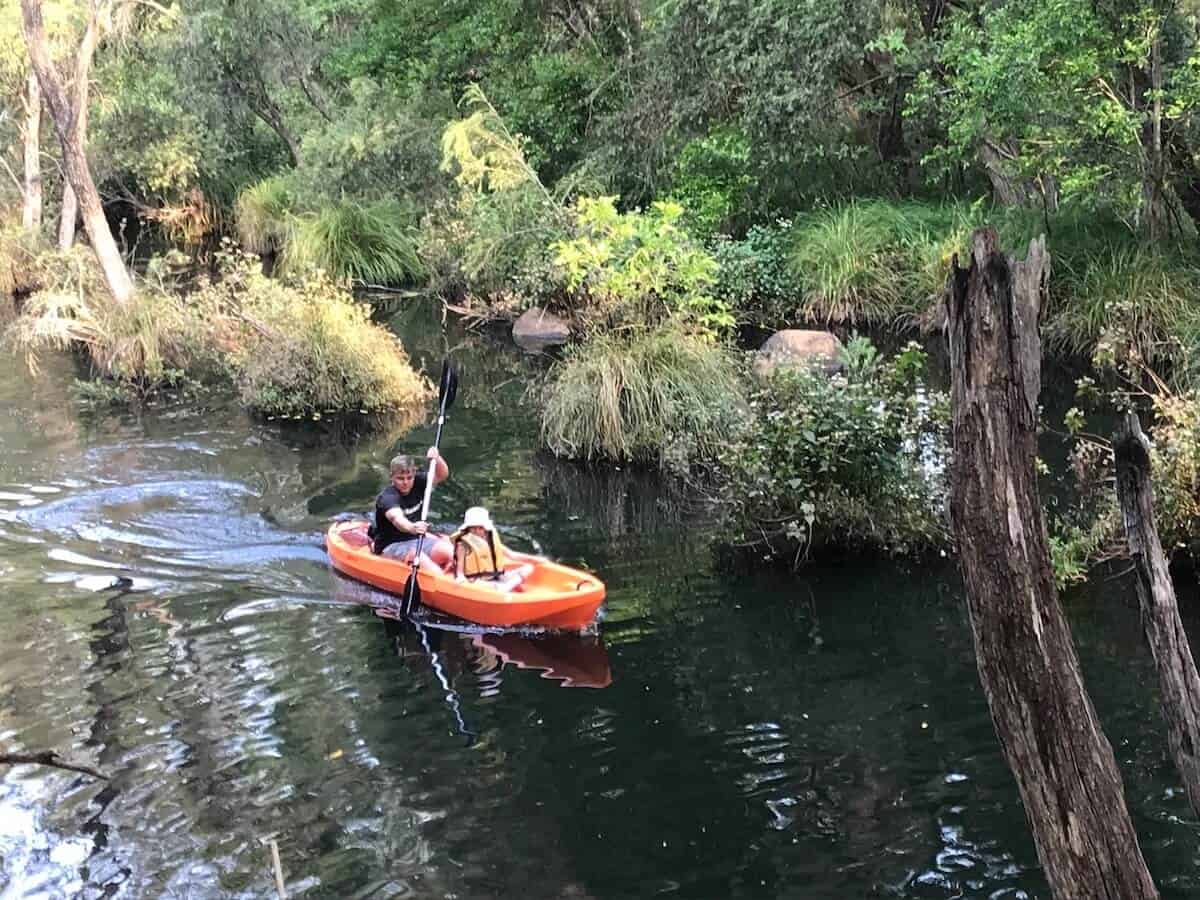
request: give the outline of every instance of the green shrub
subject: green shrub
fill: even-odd
[[[564,359],[553,367],[545,391],[541,430],[542,442],[556,455],[584,461],[639,462],[682,473],[692,465],[713,459],[732,434],[743,407],[735,365],[724,350],[699,338],[669,328],[636,333],[633,337],[606,334],[569,349]]]
[[[454,203],[437,206],[423,224],[420,254],[430,272],[431,288],[442,294],[465,294],[481,302],[480,315],[512,314],[535,299],[513,295],[525,283],[539,286],[537,299],[558,295],[560,281],[549,264],[549,249],[555,242],[567,238],[568,217],[559,200],[549,192],[525,157],[526,141],[511,130],[477,85],[470,85],[460,103],[469,114],[448,124],[442,133],[442,171],[453,175],[459,193]]]
[[[539,189],[525,183],[500,193],[463,195],[453,206],[438,206],[423,222],[419,254],[429,274],[430,286],[437,293],[453,296],[465,294],[482,300],[485,306],[506,307],[505,300],[514,292],[520,295],[517,307],[562,297],[563,274],[554,266],[551,245],[567,236],[560,209],[549,203]]]
[[[710,253],[694,243],[678,225],[683,209],[677,204],[659,201],[646,211],[618,212],[614,197],[582,198],[575,204],[576,237],[554,243],[555,262],[563,269],[577,314],[597,327],[657,325],[671,319],[711,336],[723,333],[735,323],[728,305],[712,293],[718,266]]]
[[[748,196],[754,189],[756,180],[750,170],[750,142],[744,132],[723,125],[704,137],[692,140],[682,149],[674,164],[671,190],[667,198],[684,208],[683,224],[687,231],[698,240],[708,240],[717,232],[729,227],[735,217],[745,209]]]
[[[711,244],[712,254],[717,263],[717,276],[712,293],[730,307],[739,321],[767,328],[776,328],[796,323],[800,318],[801,295],[798,281],[788,270],[788,261],[791,251],[791,223],[782,221],[775,225],[751,227],[742,240],[718,239]]]
[[[400,284],[416,280],[423,272],[417,250],[418,233],[411,223],[412,214],[398,203],[386,201],[365,205],[349,200],[343,200],[326,204],[317,212],[298,215],[279,262],[281,271],[294,274],[323,270],[338,278],[365,283]]]
[[[750,396],[751,417],[723,457],[727,478],[727,503],[739,541],[797,563],[814,545],[875,549],[896,553],[943,547],[948,543],[944,514],[947,447],[948,398],[921,385],[926,356],[917,344],[911,344],[892,360],[882,361],[870,342],[858,337],[847,346],[848,374],[832,378],[804,369],[778,371]]]
[[[326,415],[383,417],[420,410],[430,396],[430,386],[409,364],[408,358],[395,336],[370,320],[370,309],[324,275],[313,275],[291,284],[263,276],[254,257],[224,253],[222,279],[204,283],[188,300],[201,311],[207,329],[202,342],[220,353],[236,383],[244,405],[267,416],[318,419]]]

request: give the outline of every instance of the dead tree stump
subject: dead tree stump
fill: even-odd
[[[965,582],[979,674],[1005,758],[1016,779],[1046,877],[1056,898],[1131,900],[1158,896],[1132,827],[1115,758],[1084,687],[1069,627],[1057,598],[1035,474],[1037,402],[1040,388],[1039,310],[1050,265],[1043,238],[1031,242],[1027,262],[1017,262],[998,251],[996,231],[982,228],[972,235],[970,268],[960,269],[956,258],[948,286],[947,304],[952,377],[953,457],[951,472],[951,516]]]
[[[1167,725],[1170,752],[1181,777],[1193,811],[1200,812],[1200,679],[1178,609],[1176,597],[1155,523],[1149,445],[1135,413],[1126,414],[1114,445],[1117,476],[1117,490],[1131,556],[1134,564],[1142,627],[1157,669],[1163,714]]]

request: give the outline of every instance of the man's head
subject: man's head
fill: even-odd
[[[391,484],[401,493],[407,493],[412,489],[415,478],[417,467],[412,457],[406,454],[402,454],[394,457],[390,462],[389,467]]]

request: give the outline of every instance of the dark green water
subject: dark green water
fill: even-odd
[[[456,332],[444,337],[420,307],[395,322],[429,372],[449,349],[462,365],[463,391],[443,440],[454,478],[435,495],[435,518],[451,524],[468,505],[484,502],[512,543],[597,570],[610,593],[598,636],[490,636],[383,620],[363,604],[370,592],[329,572],[320,541],[331,515],[367,509],[395,450],[423,450],[431,429],[365,438],[254,422],[221,401],[96,418],[72,406],[65,362],[31,380],[8,358],[0,368],[0,748],[57,751],[112,775],[109,783],[28,766],[0,771],[0,897],[273,897],[266,837],[277,839],[290,895],[321,898],[988,897],[1046,897],[1014,784],[1002,763],[977,680],[959,588],[951,572],[883,565],[809,571],[803,579],[717,577],[711,569],[704,507],[630,471],[593,475],[537,457],[522,394],[533,363],[498,342]],[[1200,896],[1200,839],[1169,765],[1147,656],[1125,582],[1098,582],[1068,598],[1090,688],[1117,753],[1144,848],[1165,896]]]

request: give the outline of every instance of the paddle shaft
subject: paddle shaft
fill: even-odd
[[[417,580],[423,548],[425,533],[418,535],[417,548],[412,560],[412,566],[405,605],[407,612],[411,613],[420,594]],[[438,457],[436,456],[429,461],[426,485],[421,510],[420,521],[426,522],[430,505],[435,479]],[[448,392],[443,390],[440,397],[439,412],[433,447],[438,450],[445,420]]]

